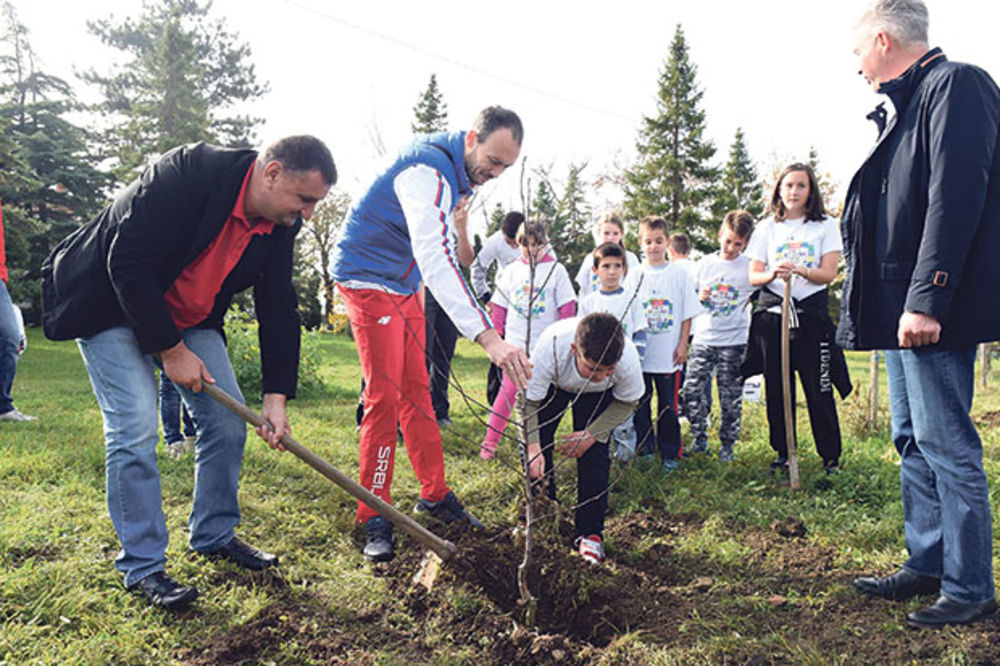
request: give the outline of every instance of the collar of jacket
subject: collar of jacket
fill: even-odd
[[[426,143],[430,144],[446,153],[454,166],[457,179],[458,193],[453,197],[456,204],[459,198],[471,194],[473,188],[466,170],[464,154],[464,143],[466,132],[430,134],[426,138]]]
[[[937,47],[926,53],[898,77],[881,85],[878,92],[888,96],[892,102],[898,116],[903,113],[911,98],[914,91],[930,69],[938,64],[947,60],[941,49]]]

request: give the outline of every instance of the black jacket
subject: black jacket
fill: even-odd
[[[975,66],[947,61],[939,49],[930,50],[902,76],[883,85],[879,91],[889,96],[898,113],[880,133],[879,141],[852,180],[843,212],[842,225],[846,270],[837,343],[849,349],[896,349],[898,320],[905,310],[935,316],[942,323],[941,348],[955,348],[1000,339],[1000,118],[1000,92],[988,74]],[[868,116],[883,126],[884,113]]]
[[[86,337],[115,326],[131,326],[144,353],[150,353],[170,348],[182,339],[162,297],[184,268],[198,257],[218,235],[231,212],[256,153],[246,150],[221,149],[201,143],[174,148],[151,166],[96,217],[58,244],[43,263],[43,327],[47,338],[58,340]],[[295,396],[300,340],[300,320],[292,280],[293,243],[302,221],[291,227],[276,225],[272,233],[254,236],[234,269],[227,275],[210,314],[198,327],[222,330],[224,315],[236,293],[252,285],[260,331],[263,391]]]

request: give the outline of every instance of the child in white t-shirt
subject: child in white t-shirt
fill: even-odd
[[[518,345],[527,351],[546,327],[558,320],[574,316],[576,308],[576,296],[565,268],[547,251],[548,241],[546,224],[539,220],[530,220],[523,224],[518,234],[518,241],[521,247],[521,258],[505,267],[496,278],[492,302],[492,316],[495,328],[509,343]],[[486,433],[480,449],[480,455],[485,461],[493,458],[515,402],[516,387],[505,374],[500,391],[493,403]]]
[[[684,386],[685,412],[690,424],[694,451],[708,452],[707,436],[710,402],[706,398],[710,391],[712,376],[716,375],[721,412],[719,460],[726,462],[733,461],[733,447],[739,435],[742,410],[742,389],[741,364],[745,350],[750,318],[747,306],[753,288],[749,280],[749,259],[741,254],[753,230],[753,218],[747,211],[739,210],[727,213],[719,229],[720,251],[698,260],[695,275],[701,308],[693,323],[693,341],[688,357]]]
[[[568,457],[577,459],[577,503],[575,512],[576,544],[581,557],[595,565],[604,559],[602,539],[607,504],[610,461],[608,448],[611,431],[633,412],[643,393],[641,365],[635,347],[624,334],[618,318],[611,314],[596,312],[583,317],[557,322],[544,331],[532,352],[533,373],[527,388],[522,412],[526,418],[528,470],[533,479],[544,479],[549,496],[555,500],[553,449]],[[572,405],[573,433],[562,437],[559,444],[555,444],[555,433],[568,405]]]
[[[600,218],[594,232],[594,238],[597,245],[610,242],[620,245],[625,252],[627,270],[633,270],[638,267],[639,261],[635,254],[625,248],[625,238],[626,228],[624,219],[616,212],[610,211]],[[592,266],[592,255],[586,255],[583,260],[575,278],[576,283],[579,289],[579,295],[581,299],[587,295],[599,289],[599,279]]]
[[[592,272],[599,278],[599,289],[581,298],[577,314],[582,316],[595,312],[604,312],[614,315],[619,321],[627,338],[631,339],[636,347],[641,361],[645,351],[646,337],[646,321],[634,290],[627,291],[622,285],[628,270],[624,250],[618,243],[609,242],[601,245],[592,253]],[[615,447],[615,458],[626,463],[635,455],[636,434],[631,414],[612,434]]]
[[[808,164],[796,163],[786,168],[779,177],[770,200],[771,217],[758,224],[746,252],[751,264],[749,276],[752,285],[764,287],[753,313],[749,339],[748,358],[753,351],[764,371],[766,403],[771,445],[778,456],[771,468],[779,469],[787,465],[787,444],[784,421],[782,372],[780,359],[781,309],[785,281],[790,279],[795,325],[790,344],[791,369],[798,372],[806,399],[816,448],[828,473],[838,473],[842,444],[833,388],[849,391],[850,387],[844,364],[846,387],[836,378],[833,368],[842,355],[834,340],[835,328],[828,311],[828,285],[836,277],[842,245],[842,238],[836,221],[827,217],[814,172]],[[792,410],[795,404],[795,382],[792,376]]]
[[[681,454],[680,429],[677,414],[677,401],[681,386],[680,371],[686,359],[691,320],[700,308],[693,282],[685,270],[666,262],[668,239],[666,220],[658,216],[648,216],[640,222],[640,242],[645,259],[637,276],[629,280],[630,289],[635,289],[647,322],[647,344],[642,364],[646,390],[635,417],[639,454],[652,454],[653,430],[650,403],[655,385],[659,410],[656,422],[656,443],[661,455],[664,471],[668,473],[677,468]]]

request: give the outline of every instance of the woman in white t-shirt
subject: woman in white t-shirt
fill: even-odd
[[[841,451],[841,435],[833,394],[834,384],[843,394],[845,386],[837,380],[844,379],[849,390],[842,353],[833,341],[834,326],[828,312],[828,285],[835,279],[843,245],[837,222],[827,217],[814,172],[807,164],[794,163],[783,170],[774,189],[769,206],[771,217],[758,223],[745,255],[750,259],[749,279],[752,285],[762,288],[752,320],[747,358],[762,362],[766,388],[766,402],[771,446],[779,456],[771,468],[783,468],[787,461],[787,447],[784,423],[780,351],[781,309],[785,281],[790,280],[797,325],[792,333],[791,352],[792,369],[798,372],[804,391],[817,450],[828,473],[837,473]],[[793,411],[795,384],[792,378]]]

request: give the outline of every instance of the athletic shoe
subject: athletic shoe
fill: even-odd
[[[172,459],[176,460],[182,458],[186,451],[185,442],[182,440],[177,440],[179,441],[166,443],[167,455]]]
[[[438,521],[449,525],[457,520],[466,520],[473,529],[484,529],[484,525],[477,519],[466,511],[455,495],[453,491],[449,491],[445,497],[437,502],[433,502],[424,498],[420,498],[414,508],[414,513],[425,514]]]
[[[393,533],[393,525],[380,515],[368,520],[365,524],[365,531],[368,539],[363,549],[363,554],[368,560],[376,562],[386,562],[394,559],[394,549],[395,539]]]
[[[722,444],[719,453],[719,460],[722,462],[726,462],[730,463],[734,461],[734,456],[733,445],[729,444]]]
[[[708,440],[696,440],[692,447],[692,453],[710,455],[710,452],[707,441]]]
[[[437,421],[439,428],[451,428],[453,424],[449,417],[445,416],[437,419]]]
[[[16,407],[0,415],[0,421],[21,422],[37,421],[37,417],[27,415],[21,412]]]
[[[662,467],[663,473],[668,475],[676,470],[681,465],[679,460],[670,459],[663,461]]]
[[[197,443],[197,435],[189,435],[184,437],[184,446],[186,452],[191,452],[195,451]]]
[[[480,454],[481,459],[486,460],[493,460],[496,456],[496,445],[491,445],[483,442],[480,447]]]
[[[601,536],[592,533],[592,535],[576,537],[576,545],[580,556],[589,564],[594,565],[598,565],[605,559],[605,555]]]

